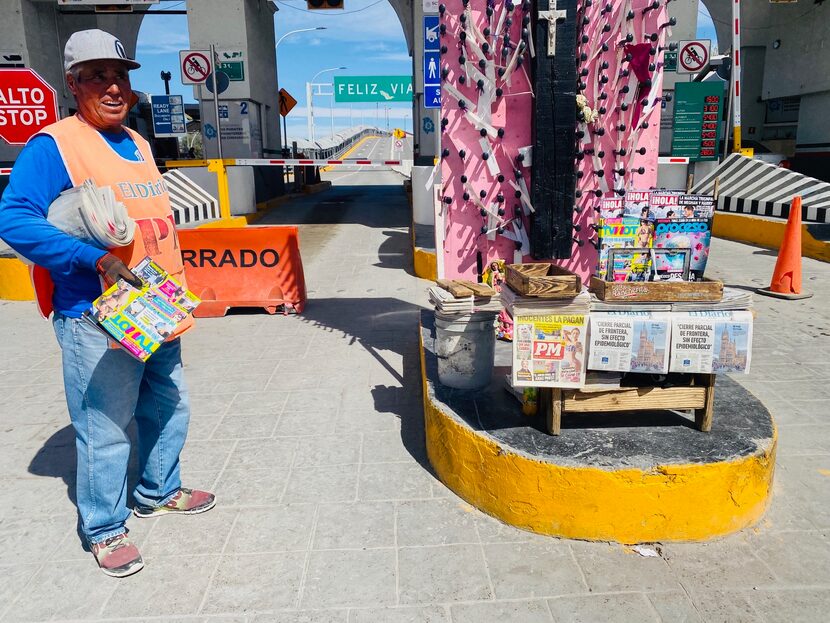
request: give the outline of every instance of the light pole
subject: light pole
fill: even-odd
[[[277,49],[281,42],[288,36],[299,33],[322,30],[326,30],[328,27],[318,26],[317,27],[303,28],[290,31],[282,35],[277,41],[275,45],[275,68],[277,67],[278,63]],[[283,130],[284,148],[288,149],[287,132],[286,117],[283,115]],[[277,90],[279,94],[279,73],[277,68]]]
[[[312,144],[315,142],[313,112],[313,84],[317,77],[324,73],[346,69],[348,68],[344,66],[322,69],[314,75],[310,81],[306,83],[307,113],[308,111],[308,129],[309,139]]]

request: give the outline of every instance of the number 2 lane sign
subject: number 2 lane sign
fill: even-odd
[[[181,79],[183,84],[203,84],[211,73],[212,68],[210,58],[210,52],[202,50],[180,50],[180,57]]]

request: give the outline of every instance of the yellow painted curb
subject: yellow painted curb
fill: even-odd
[[[738,213],[716,212],[713,225],[713,235],[730,240],[747,243],[771,249],[779,249],[783,238],[787,221],[766,218]],[[807,225],[802,225],[802,256],[830,263],[830,243],[816,239],[810,233]]]
[[[338,160],[344,159],[354,151],[364,142],[370,139],[378,139],[383,137],[373,135],[367,135],[361,139],[351,147],[338,158],[331,158]],[[320,169],[321,172],[326,172],[331,170],[331,166],[325,166]]]
[[[587,467],[564,466],[533,459],[496,443],[492,438],[465,425],[456,416],[446,413],[430,399],[426,373],[423,340],[421,336],[421,357],[427,453],[430,463],[441,481],[470,504],[510,525],[545,535],[578,539],[635,543],[657,541],[698,541],[726,535],[751,525],[763,515],[770,495],[778,431],[773,427],[773,439],[761,453],[732,462],[666,465],[650,471],[631,469],[609,470]]]
[[[259,215],[255,213],[251,214],[232,217],[229,219],[222,219],[196,226],[196,229],[227,228],[235,228],[244,227],[249,224],[249,219],[252,221],[259,217]]]
[[[30,278],[28,266],[16,258],[0,258],[0,300],[29,301],[34,300],[34,293]]]
[[[413,259],[414,271],[417,276],[423,279],[434,281],[437,279],[437,263],[436,254],[417,247],[413,247]]]

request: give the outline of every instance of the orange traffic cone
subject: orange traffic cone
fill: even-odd
[[[780,248],[771,283],[770,288],[758,288],[757,293],[791,300],[809,298],[813,293],[802,293],[802,274],[801,270],[802,246],[801,226],[802,200],[801,196],[795,196],[792,202],[784,235]]]

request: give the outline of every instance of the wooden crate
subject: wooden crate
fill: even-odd
[[[723,294],[723,283],[718,280],[705,279],[701,281],[687,282],[609,282],[592,276],[589,288],[600,300],[607,301],[634,302],[648,302],[721,301]]]
[[[710,432],[712,423],[716,374],[695,374],[689,375],[689,385],[670,387],[628,387],[599,392],[583,392],[579,390],[551,388],[539,389],[539,408],[546,418],[547,430],[551,435],[559,435],[561,430],[561,417],[568,413],[578,413],[655,410],[685,410],[694,409],[696,427],[703,432]]]
[[[554,299],[573,298],[580,293],[582,285],[581,278],[574,273],[564,268],[548,263],[532,263],[528,264],[512,264],[506,266],[506,280],[509,286],[520,295]]]

